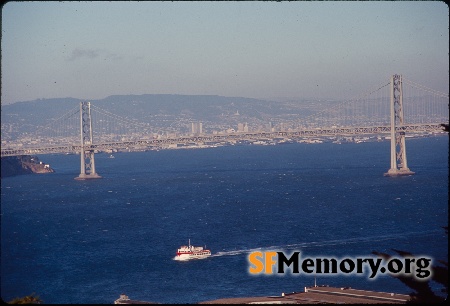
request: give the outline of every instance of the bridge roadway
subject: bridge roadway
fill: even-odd
[[[390,133],[390,126],[373,126],[371,127],[338,127],[309,129],[293,131],[273,132],[249,132],[225,134],[216,134],[188,137],[182,137],[159,139],[112,142],[99,143],[85,146],[85,150],[87,149],[103,151],[110,149],[123,149],[141,147],[141,148],[160,147],[164,145],[206,142],[221,142],[228,141],[268,139],[279,138],[313,137],[324,136],[347,136],[366,135],[383,134]],[[12,149],[1,149],[1,157],[24,155],[53,154],[51,153],[71,153],[80,152],[82,145],[61,145],[45,147]],[[397,131],[406,133],[425,132],[438,132],[443,130],[441,123],[431,123],[429,124],[416,124],[397,127]]]

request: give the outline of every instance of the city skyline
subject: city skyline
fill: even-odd
[[[382,83],[393,73],[400,73],[419,83],[443,92],[448,92],[448,42],[448,6],[443,2],[301,2],[294,2],[67,2],[8,2],[2,8],[2,105],[42,98],[70,97],[84,99],[98,99],[117,94],[172,94],[237,96],[265,99],[280,97],[312,97],[320,99],[346,98]]]

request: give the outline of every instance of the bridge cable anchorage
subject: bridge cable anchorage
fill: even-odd
[[[102,178],[96,173],[95,166],[95,161],[94,156],[95,152],[93,145],[93,133],[91,111],[91,107],[90,102],[80,102],[80,133],[81,141],[80,146],[81,150],[80,152],[81,166],[80,175],[74,179],[78,180],[95,179]]]

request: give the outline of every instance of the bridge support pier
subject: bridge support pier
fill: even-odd
[[[95,168],[94,149],[92,146],[93,141],[92,122],[90,106],[90,102],[81,102],[80,105],[81,142],[81,153],[80,151],[81,164],[80,175],[74,179],[78,180],[95,179],[101,178],[101,176],[97,174]]]
[[[391,101],[390,105],[391,121],[390,130],[391,128],[391,166],[387,173],[383,174],[386,176],[395,176],[410,175],[415,174],[408,167],[407,162],[406,153],[404,124],[403,107],[403,100],[402,75],[393,75],[391,78]]]

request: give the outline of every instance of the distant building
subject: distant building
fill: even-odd
[[[241,297],[239,298],[227,298],[203,302],[200,304],[406,304],[411,300],[409,295],[386,292],[381,292],[365,290],[358,290],[347,287],[338,288],[326,286],[315,286],[313,287],[305,287],[303,292],[282,293],[278,296]]]
[[[194,135],[199,135],[203,133],[202,128],[202,122],[192,122],[191,125],[191,133]]]
[[[247,132],[249,131],[248,126],[248,124],[246,123],[238,123],[238,127],[237,131],[240,132]]]

